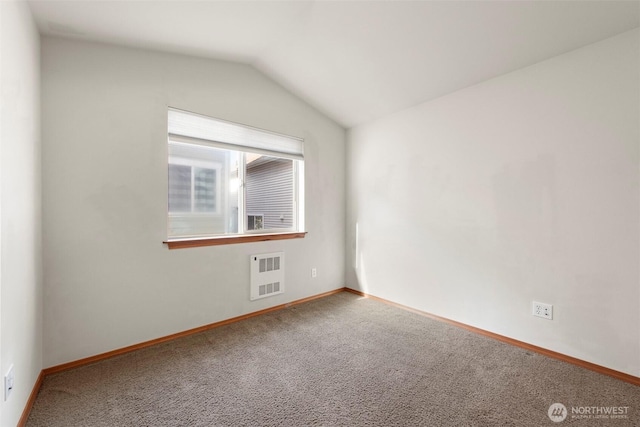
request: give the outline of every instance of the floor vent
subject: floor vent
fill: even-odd
[[[254,300],[282,293],[284,292],[284,252],[255,255],[251,255],[251,280],[250,299]]]

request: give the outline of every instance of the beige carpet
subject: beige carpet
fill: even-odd
[[[28,421],[28,427],[117,426],[537,426],[570,424],[576,426],[640,426],[640,387],[626,383],[518,348],[378,302],[344,292],[335,295],[48,377],[44,382]],[[571,419],[571,407],[610,407],[629,407],[626,419]],[[552,423],[547,414],[550,404],[564,403],[570,414],[563,423]]]

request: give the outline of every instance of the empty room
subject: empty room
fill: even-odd
[[[640,426],[640,3],[636,1],[187,1],[1,0],[0,9],[0,371],[3,386],[0,414],[1,427],[148,426]]]

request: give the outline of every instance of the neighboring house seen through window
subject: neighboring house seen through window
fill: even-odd
[[[174,214],[179,213],[187,213],[202,212],[215,213],[218,203],[217,199],[219,191],[217,187],[218,176],[218,171],[214,166],[204,167],[199,167],[196,162],[193,162],[186,158],[182,158],[173,156],[169,165],[169,212]]]
[[[169,109],[168,148],[168,238],[209,237],[265,233],[298,232],[303,231],[303,163],[302,140],[245,126],[178,110]]]
[[[250,214],[247,216],[248,220],[248,230],[260,230],[264,228],[264,215],[260,215]]]

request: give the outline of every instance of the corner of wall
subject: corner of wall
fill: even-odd
[[[17,426],[35,387],[38,383],[42,368],[42,299],[43,293],[42,270],[41,218],[40,101],[40,38],[27,3],[20,1],[1,1],[0,6],[0,89],[2,93],[0,112],[0,184],[0,384],[10,365],[14,368],[15,382],[14,389],[6,401],[0,391],[0,426]]]

